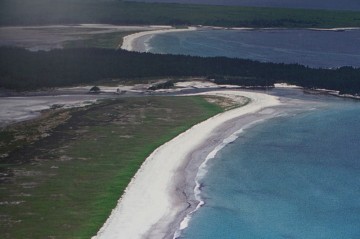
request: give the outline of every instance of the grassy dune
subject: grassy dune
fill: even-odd
[[[40,125],[54,123],[54,127],[46,132],[51,135],[41,139],[34,139],[11,153],[9,157],[1,160],[1,186],[0,190],[1,200],[0,230],[3,239],[30,238],[89,238],[96,233],[106,219],[132,177],[145,159],[154,149],[195,124],[224,110],[221,107],[207,101],[201,97],[143,97],[113,100],[81,109],[73,109],[58,122],[59,118],[57,113],[26,125],[26,129],[33,129],[27,132],[19,126],[9,128],[2,132],[7,134],[8,139],[0,139],[0,145],[4,146],[9,138],[35,137]],[[3,146],[0,150],[6,150]]]

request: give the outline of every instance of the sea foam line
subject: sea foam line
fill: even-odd
[[[155,34],[153,34],[149,36],[149,38],[144,41],[144,44],[145,52],[150,52],[153,48],[150,43],[153,38],[154,38]]]
[[[266,120],[264,119],[260,119],[249,123],[226,138],[208,154],[203,163],[199,167],[198,171],[195,178],[195,182],[194,195],[195,199],[198,203],[194,210],[190,211],[181,222],[178,231],[177,229],[172,239],[178,239],[181,235],[182,231],[188,227],[194,213],[200,209],[205,203],[204,199],[202,199],[201,194],[201,185],[200,181],[205,177],[208,171],[208,163],[210,160],[215,158],[219,151],[220,151],[229,144],[233,142],[240,137],[240,136],[247,128]]]

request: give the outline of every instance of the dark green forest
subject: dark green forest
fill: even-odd
[[[184,4],[173,4],[130,2],[115,0],[0,0],[0,25],[34,25],[67,24],[100,23],[126,25],[140,24],[144,25],[148,24],[167,25],[201,25],[231,27],[287,27],[291,28],[318,27],[326,28],[335,27],[360,27],[360,12],[352,11],[342,11],[320,10],[273,8],[248,7],[226,6],[215,6]]]
[[[124,50],[94,49],[93,48],[56,50],[32,52],[24,49],[1,47],[0,52],[0,87],[18,90],[25,90],[49,87],[67,86],[81,84],[90,84],[102,80],[119,79],[133,81],[140,78],[155,77],[193,77],[198,76],[212,78],[218,83],[233,84],[245,86],[271,86],[275,83],[283,82],[298,85],[307,88],[319,88],[333,90],[338,90],[342,93],[355,94],[360,94],[360,68],[344,67],[337,69],[315,69],[296,64],[261,63],[256,61],[221,57],[213,57],[209,58],[188,56],[129,52]]]

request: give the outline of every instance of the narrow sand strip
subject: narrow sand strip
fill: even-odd
[[[123,38],[123,42],[120,48],[124,50],[133,51],[138,51],[140,50],[136,48],[136,44],[135,43],[138,38],[150,35],[167,33],[172,32],[176,32],[193,31],[197,29],[196,27],[187,27],[189,28],[181,29],[177,29],[173,28],[169,29],[165,29],[150,31],[146,31],[133,34],[126,36]]]
[[[117,205],[106,222],[93,239],[98,239],[102,238],[106,239],[121,238],[131,239],[142,238],[154,238],[158,239],[168,237],[169,227],[174,221],[179,220],[178,216],[186,210],[187,204],[183,197],[179,197],[178,189],[177,181],[175,177],[189,158],[189,154],[202,145],[207,142],[214,130],[228,121],[243,115],[257,112],[267,107],[275,106],[280,104],[279,100],[275,97],[260,93],[237,91],[218,91],[205,93],[208,95],[219,95],[234,98],[241,96],[249,97],[252,102],[245,106],[222,113],[196,125],[180,135],[156,149],[146,160],[136,174],[126,189],[124,194],[119,200]]]

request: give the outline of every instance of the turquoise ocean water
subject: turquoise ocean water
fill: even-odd
[[[201,180],[201,197],[206,204],[193,214],[188,227],[182,233],[180,238],[193,239],[210,239],[227,238],[256,239],[260,238],[273,239],[337,239],[341,238],[353,239],[360,238],[360,104],[348,101],[336,102],[322,108],[272,119],[244,131],[237,140],[223,148],[208,164],[208,172]]]
[[[274,89],[271,94],[304,100],[309,104],[297,111],[290,111],[285,115],[270,119],[244,130],[235,141],[227,145],[208,161],[207,173],[199,181],[201,191],[199,195],[205,204],[192,214],[187,228],[182,230],[179,238],[190,239],[360,239],[360,102],[332,97],[304,95],[301,90],[282,90]],[[302,63],[306,62],[313,67],[323,66],[330,67],[345,65],[360,66],[360,48],[358,47],[359,31],[339,32],[322,32],[302,30],[291,31],[253,31],[242,33],[235,31],[219,31],[193,32],[159,35],[150,39],[147,44],[153,52],[201,55],[205,56],[225,55],[233,57],[249,58],[254,55],[257,60]],[[303,40],[304,34],[306,39],[313,37],[313,43]],[[311,58],[306,58],[308,52],[312,52]]]

